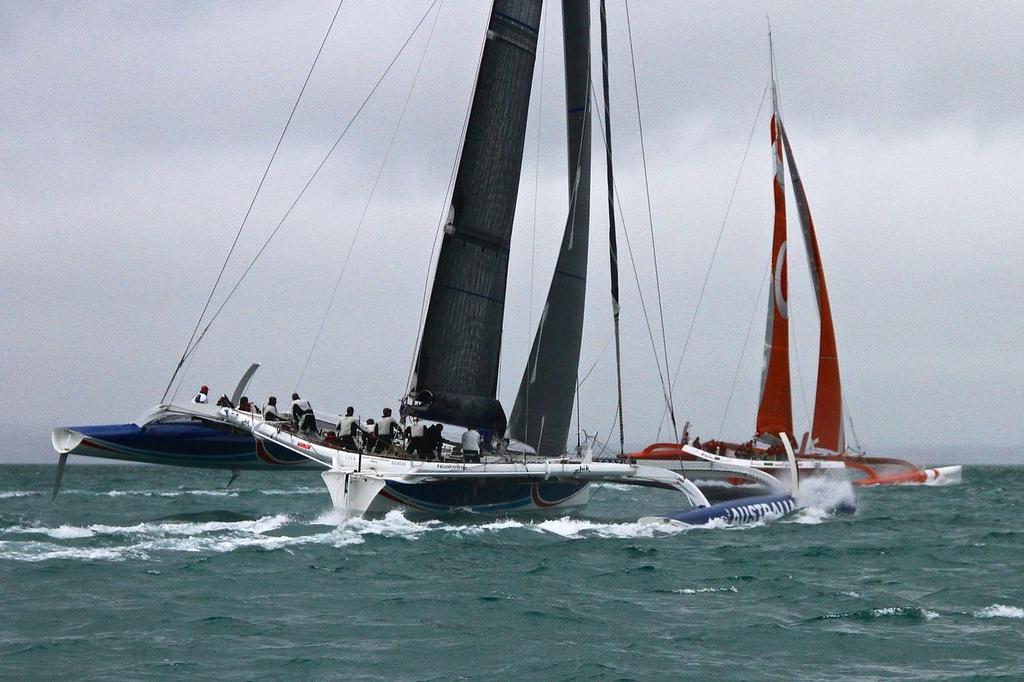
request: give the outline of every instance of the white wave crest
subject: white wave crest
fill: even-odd
[[[129,526],[116,526],[101,524],[93,524],[85,527],[69,525],[62,525],[56,528],[39,526],[15,526],[3,529],[0,532],[15,534],[43,534],[56,539],[76,539],[100,536],[139,536],[144,537],[193,536],[225,531],[237,533],[263,534],[277,529],[286,524],[290,517],[286,515],[273,515],[254,520],[219,522],[156,522],[142,523]]]
[[[636,522],[617,523],[601,522],[573,518],[567,516],[556,519],[547,520],[527,526],[538,531],[573,539],[589,537],[606,538],[650,538],[659,535],[672,535],[683,531],[686,527],[675,524]]]
[[[672,591],[678,594],[689,595],[707,593],[724,593],[728,592],[735,593],[739,592],[735,586],[728,586],[726,587],[711,587],[689,588],[683,588]]]
[[[149,557],[133,548],[121,547],[93,548],[74,547],[44,542],[22,542],[0,541],[0,558],[14,560],[30,562],[38,562],[63,559],[68,560],[91,561],[118,561],[130,558],[145,559]]]
[[[42,534],[57,539],[74,539],[90,537],[96,534],[89,529],[75,526],[66,525],[62,525],[56,528],[52,528],[36,526],[16,526],[3,529],[0,532],[12,534]]]
[[[488,532],[525,527],[522,522],[511,519],[501,519],[479,524],[454,525],[438,520],[413,521],[405,517],[401,510],[390,510],[385,516],[378,518],[347,517],[340,510],[330,509],[320,514],[312,523],[316,525],[333,525],[342,530],[360,535],[379,535],[385,537],[397,537],[416,540],[425,533],[438,531],[459,534],[476,535]]]
[[[0,499],[6,499],[24,497],[36,496],[41,494],[33,491],[5,491],[0,493]]]
[[[340,547],[364,542],[360,534],[341,528],[323,533],[295,536],[270,534],[287,523],[291,517],[276,514],[251,521],[182,523],[143,523],[130,526],[114,526],[97,524],[86,527],[65,526],[58,528],[22,528],[22,532],[42,532],[57,539],[75,539],[87,537],[123,537],[129,539],[128,544],[104,547],[87,547],[30,541],[0,541],[0,558],[34,562],[59,559],[89,561],[120,561],[132,559],[148,559],[155,552],[204,552],[227,553],[237,549],[254,548],[272,550],[307,544],[324,544]]]
[[[978,618],[1001,618],[1024,619],[1024,609],[1018,607],[999,604],[994,604],[990,606],[975,612],[972,615]]]
[[[253,491],[260,494],[267,495],[286,495],[311,494],[326,495],[327,493],[324,487],[318,487],[304,486],[291,489],[259,490]]]
[[[114,526],[99,524],[89,525],[87,529],[96,533],[111,535],[172,536],[192,536],[224,531],[261,534],[280,528],[290,520],[289,515],[279,514],[271,516],[265,516],[254,520],[197,522],[149,522],[126,526]]]
[[[925,609],[908,608],[900,607],[884,607],[882,608],[876,608],[871,610],[871,616],[876,617],[901,616],[919,616],[923,617],[927,620],[932,620],[941,616],[936,612]]]
[[[64,525],[57,527],[31,526],[19,526],[0,528],[0,534],[7,535],[44,535],[56,539],[74,539],[91,537],[96,534],[84,527]]]
[[[114,490],[98,493],[84,493],[112,497],[132,496],[155,497],[177,497],[187,495],[202,496],[225,497],[238,497],[239,491],[194,489],[194,490],[165,491],[153,490]]]

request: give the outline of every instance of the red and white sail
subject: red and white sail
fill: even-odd
[[[818,448],[840,453],[845,452],[845,437],[843,423],[843,403],[835,336],[830,305],[818,242],[804,187],[797,168],[790,143],[785,131],[781,129],[781,138],[784,146],[803,235],[820,319],[819,357],[814,414],[811,435]]]
[[[787,266],[786,262],[787,240],[786,208],[784,188],[785,180],[781,134],[782,126],[773,69],[771,89],[773,108],[770,129],[774,169],[773,189],[774,199],[774,230],[771,257],[771,284],[769,295],[760,401],[757,418],[756,434],[776,435],[782,432],[793,435],[789,357],[788,299]]]

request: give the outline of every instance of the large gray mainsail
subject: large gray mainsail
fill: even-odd
[[[505,413],[496,397],[509,250],[523,155],[542,0],[494,0],[454,189],[451,210],[440,251],[409,396],[403,411],[454,425],[485,427],[500,433],[506,429]]]
[[[559,255],[545,304],[511,415],[508,432],[510,437],[533,446],[539,454],[558,455],[564,452],[572,415],[583,329],[589,240],[591,148],[590,73],[590,23],[589,2],[562,0],[567,116],[569,188],[570,204]]]

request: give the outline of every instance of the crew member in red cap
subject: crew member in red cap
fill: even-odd
[[[197,394],[193,397],[192,402],[199,404],[208,404],[208,394],[209,390],[207,385],[202,385]]]

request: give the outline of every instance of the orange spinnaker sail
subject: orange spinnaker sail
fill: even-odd
[[[788,303],[787,282],[786,247],[787,240],[785,195],[784,191],[785,173],[782,160],[781,125],[776,92],[773,79],[772,95],[774,109],[770,127],[775,172],[773,181],[775,216],[771,264],[772,281],[769,296],[760,402],[757,416],[756,433],[776,435],[782,432],[793,435],[789,357]]]
[[[840,453],[845,452],[845,442],[841,383],[832,316],[819,247],[804,187],[797,168],[788,137],[782,128],[781,137],[784,145],[806,248],[810,271],[817,301],[820,320],[819,357],[812,437],[819,448]]]

